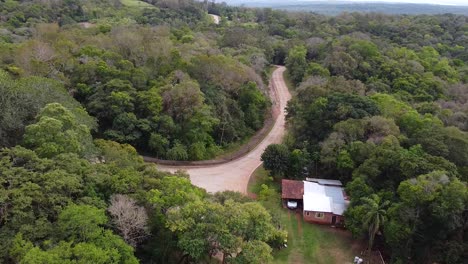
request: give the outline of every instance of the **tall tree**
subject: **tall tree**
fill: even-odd
[[[365,214],[363,217],[363,225],[367,228],[369,241],[368,250],[371,251],[374,243],[375,236],[380,230],[384,224],[386,219],[386,210],[389,204],[389,201],[383,201],[378,195],[374,194],[369,197],[362,197],[363,206]]]
[[[272,175],[277,176],[282,176],[287,170],[289,166],[290,160],[290,153],[288,149],[285,145],[281,144],[270,144],[265,150],[261,157],[262,162],[263,161],[265,169],[270,170]]]
[[[290,50],[286,59],[285,63],[291,77],[292,81],[296,84],[300,83],[302,81],[308,67],[306,59],[307,49],[303,46],[296,46]]]

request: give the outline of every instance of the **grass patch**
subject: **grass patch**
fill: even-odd
[[[148,3],[142,1],[134,0],[120,0],[123,5],[129,7],[146,8],[154,8],[156,7]]]
[[[261,185],[263,184],[267,184],[267,186],[275,188],[272,182],[272,180],[269,176],[267,171],[265,170],[263,166],[259,166],[252,174],[249,180],[248,186],[247,189],[249,193],[257,194],[258,195],[261,190]]]
[[[248,187],[248,191],[251,193],[259,194],[262,189],[262,184],[268,186],[272,191],[268,199],[260,201],[271,214],[288,233],[288,248],[273,251],[274,260],[273,263],[315,263],[319,264],[352,263],[354,256],[358,255],[363,247],[362,241],[352,239],[350,233],[344,230],[312,224],[303,221],[302,215],[281,207],[281,200],[279,192],[280,186],[278,182],[273,181],[264,168],[261,166],[255,170],[250,179]]]

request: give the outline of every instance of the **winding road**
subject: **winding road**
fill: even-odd
[[[217,165],[195,166],[176,166],[158,165],[158,168],[164,171],[174,172],[178,170],[185,170],[190,176],[191,182],[197,186],[205,189],[211,193],[228,190],[247,193],[247,187],[250,177],[254,170],[262,164],[261,160],[261,156],[263,152],[268,145],[281,142],[285,133],[285,108],[291,96],[291,95],[284,81],[283,74],[286,68],[280,65],[273,73],[270,83],[270,94],[273,104],[273,109],[278,109],[279,113],[271,130],[261,142],[251,151],[238,159]]]

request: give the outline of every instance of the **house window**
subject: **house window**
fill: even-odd
[[[309,212],[306,212],[306,215],[309,216]]]
[[[319,213],[321,212],[315,214],[315,218],[319,218],[323,219],[325,215],[323,214],[325,213]]]

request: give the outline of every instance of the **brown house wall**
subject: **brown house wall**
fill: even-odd
[[[322,213],[324,214],[323,218],[318,218],[316,217],[316,213],[320,213],[321,212],[309,211],[303,211],[303,217],[305,221],[314,223],[323,224],[332,224],[332,220],[333,214],[331,213]],[[343,216],[338,215],[334,215],[336,216],[336,224],[338,224],[344,220]]]

